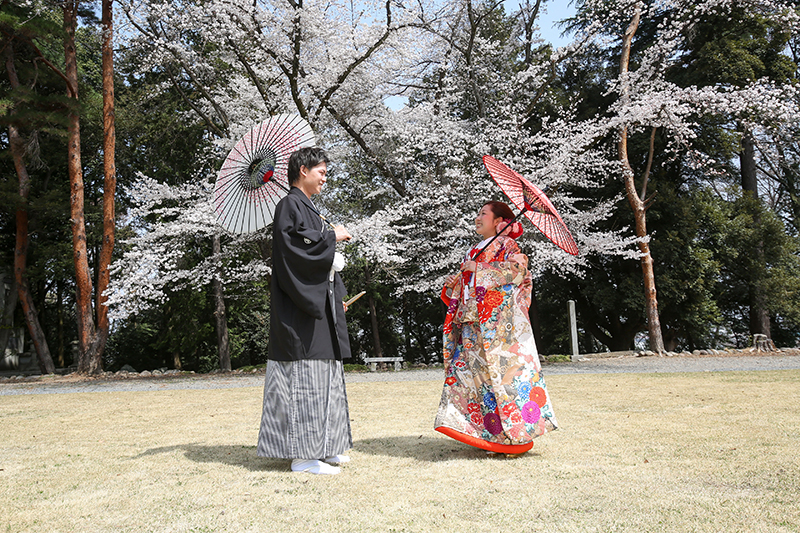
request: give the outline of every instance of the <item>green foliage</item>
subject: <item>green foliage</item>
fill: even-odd
[[[182,370],[209,371],[218,368],[216,344],[216,335],[212,324],[207,320],[200,319],[203,315],[211,316],[211,308],[204,294],[193,290],[186,290],[173,293],[166,304],[162,307],[145,312],[119,325],[111,335],[106,349],[104,367],[109,370],[116,370],[125,364],[131,364],[137,371],[161,368],[177,368],[176,361],[180,361]],[[198,307],[205,312],[198,313]]]
[[[789,346],[796,344],[800,338],[800,323],[798,311],[798,289],[800,285],[800,244],[795,236],[788,235],[782,222],[760,202],[748,194],[740,195],[732,202],[720,203],[705,219],[706,229],[701,237],[714,252],[721,269],[714,296],[722,312],[725,324],[735,336],[738,346],[749,345],[749,292],[754,289],[763,293],[770,315],[777,321],[773,339]]]
[[[721,315],[714,297],[714,292],[719,279],[719,266],[714,256],[714,251],[697,238],[709,229],[704,227],[704,222],[708,215],[708,211],[719,208],[722,200],[714,197],[706,190],[696,186],[681,188],[667,181],[660,181],[655,184],[658,190],[658,198],[649,211],[648,225],[652,232],[651,250],[656,261],[655,270],[658,286],[659,311],[666,350],[670,351],[681,350],[691,350],[717,346],[721,339],[714,337],[714,329],[721,324]]]
[[[740,87],[751,81],[766,77],[774,81],[782,82],[794,78],[796,66],[785,52],[791,33],[783,28],[778,28],[768,22],[763,16],[750,12],[744,7],[734,7],[731,14],[710,15],[700,23],[693,26],[688,42],[690,47],[686,52],[676,69],[683,73],[675,75],[681,84],[703,86],[722,83]]]
[[[365,260],[359,258],[351,261],[342,272],[342,276],[348,290],[348,295],[353,296],[363,290],[368,291],[365,295],[351,305],[346,314],[353,358],[352,362],[360,361],[367,357],[376,357],[376,353],[370,308],[370,297],[374,303],[383,357],[397,357],[400,343],[395,321],[400,311],[397,300],[392,293],[396,287],[385,271],[374,271],[374,266],[368,264]]]
[[[8,149],[6,135],[0,135],[3,151],[0,157],[0,240],[3,244],[0,265],[12,265],[16,229],[14,216],[17,209],[26,209],[29,221],[27,277],[35,307],[57,366],[65,366],[71,363],[72,345],[76,337],[74,306],[74,269],[72,258],[70,215],[70,190],[66,167],[66,132],[69,113],[75,110],[75,100],[66,97],[66,86],[61,74],[64,68],[63,13],[57,4],[40,4],[49,10],[33,12],[25,4],[5,2],[0,13],[1,44],[5,66],[12,65],[20,86],[14,89],[6,67],[0,80],[0,127],[4,130],[10,125],[16,126],[25,144],[24,162],[31,183],[27,203],[19,196],[19,180]],[[87,24],[77,32],[76,43],[78,54],[82,160],[85,173],[85,211],[90,262],[96,255],[101,239],[100,215],[102,190],[102,125],[100,118],[99,79],[89,74],[99,70],[99,43],[96,30]]]
[[[232,369],[244,365],[258,365],[266,363],[268,354],[270,311],[269,300],[269,280],[264,280],[253,287],[247,294],[232,294],[226,301],[226,308],[231,346],[231,357]]]
[[[364,373],[369,371],[369,369],[366,365],[358,364],[353,364],[347,363],[343,365],[345,372]]]

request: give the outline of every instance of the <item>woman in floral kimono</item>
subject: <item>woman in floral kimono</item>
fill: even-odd
[[[435,424],[436,430],[459,441],[491,452],[514,454],[524,453],[532,448],[533,438],[555,429],[557,425],[545,384],[528,314],[531,298],[531,275],[527,268],[528,258],[521,253],[515,240],[522,232],[521,224],[515,223],[503,230],[514,215],[508,206],[501,202],[486,202],[475,219],[476,231],[485,239],[468,252],[460,268],[462,274],[449,277],[442,292],[442,298],[448,307],[444,327],[444,362],[446,378]],[[485,250],[480,252],[499,231],[503,231]]]

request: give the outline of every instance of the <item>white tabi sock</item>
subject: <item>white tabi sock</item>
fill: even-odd
[[[291,470],[294,472],[306,472],[314,474],[334,475],[340,473],[340,468],[331,465],[319,460],[292,459]]]

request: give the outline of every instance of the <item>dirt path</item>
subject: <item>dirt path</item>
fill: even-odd
[[[547,374],[638,373],[663,373],[785,370],[800,369],[800,350],[787,350],[766,355],[748,352],[729,352],[724,355],[694,355],[688,354],[669,357],[650,356],[638,357],[628,352],[617,354],[595,354],[576,362],[560,363],[545,363],[542,371]],[[184,389],[213,389],[263,386],[264,373],[254,373],[164,375],[149,377],[134,375],[123,377],[113,375],[89,378],[72,374],[65,376],[40,376],[21,379],[0,379],[0,396],[27,394],[57,394],[87,392],[150,391]],[[398,381],[435,381],[443,379],[444,373],[442,367],[434,368],[368,373],[346,373],[347,383]]]

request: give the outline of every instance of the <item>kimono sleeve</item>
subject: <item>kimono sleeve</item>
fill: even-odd
[[[276,209],[273,230],[273,263],[276,279],[281,290],[286,293],[297,307],[305,313],[319,320],[324,317],[327,295],[328,277],[334,258],[336,242],[335,233],[324,227],[320,221],[313,218],[309,210],[291,196],[287,196]]]

